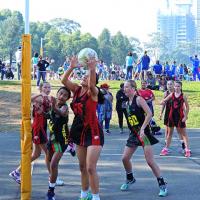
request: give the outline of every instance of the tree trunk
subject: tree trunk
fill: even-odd
[[[10,52],[10,67],[12,67],[12,60],[13,52]]]

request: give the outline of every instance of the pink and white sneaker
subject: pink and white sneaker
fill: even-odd
[[[167,156],[169,153],[168,149],[164,147],[161,152],[160,155],[161,156]]]
[[[185,149],[185,157],[191,157],[191,151],[189,149]]]

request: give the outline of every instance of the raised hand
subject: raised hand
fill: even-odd
[[[90,57],[92,58],[88,59],[87,64],[88,68],[91,69],[96,68],[97,63],[97,59],[96,61],[95,57]]]
[[[76,68],[78,64],[78,60],[77,56],[72,56],[70,59],[70,67],[72,68]]]

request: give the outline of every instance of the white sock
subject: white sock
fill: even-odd
[[[86,198],[88,193],[88,190],[85,191],[81,190],[81,193],[80,198]]]
[[[100,200],[99,194],[92,194],[92,200]]]
[[[56,183],[53,183],[49,182],[49,187],[55,188]]]

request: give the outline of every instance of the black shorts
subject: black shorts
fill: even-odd
[[[64,153],[68,146],[68,144],[61,143],[54,141],[49,141],[47,145],[47,147],[48,151],[52,154],[57,152],[62,153]]]
[[[146,129],[145,130],[146,139],[142,140],[143,139],[139,139],[139,137],[132,131],[130,132],[129,137],[127,141],[126,146],[131,147],[139,146],[143,146],[152,145],[157,144],[159,142],[151,133],[149,129],[150,128]],[[142,143],[143,140],[144,144],[144,145]]]
[[[104,144],[104,136],[103,131],[99,123],[93,125],[87,124],[89,125],[84,126],[83,120],[79,116],[75,116],[70,131],[70,140],[72,140],[75,144],[86,147],[93,145],[98,145],[103,146]]]

